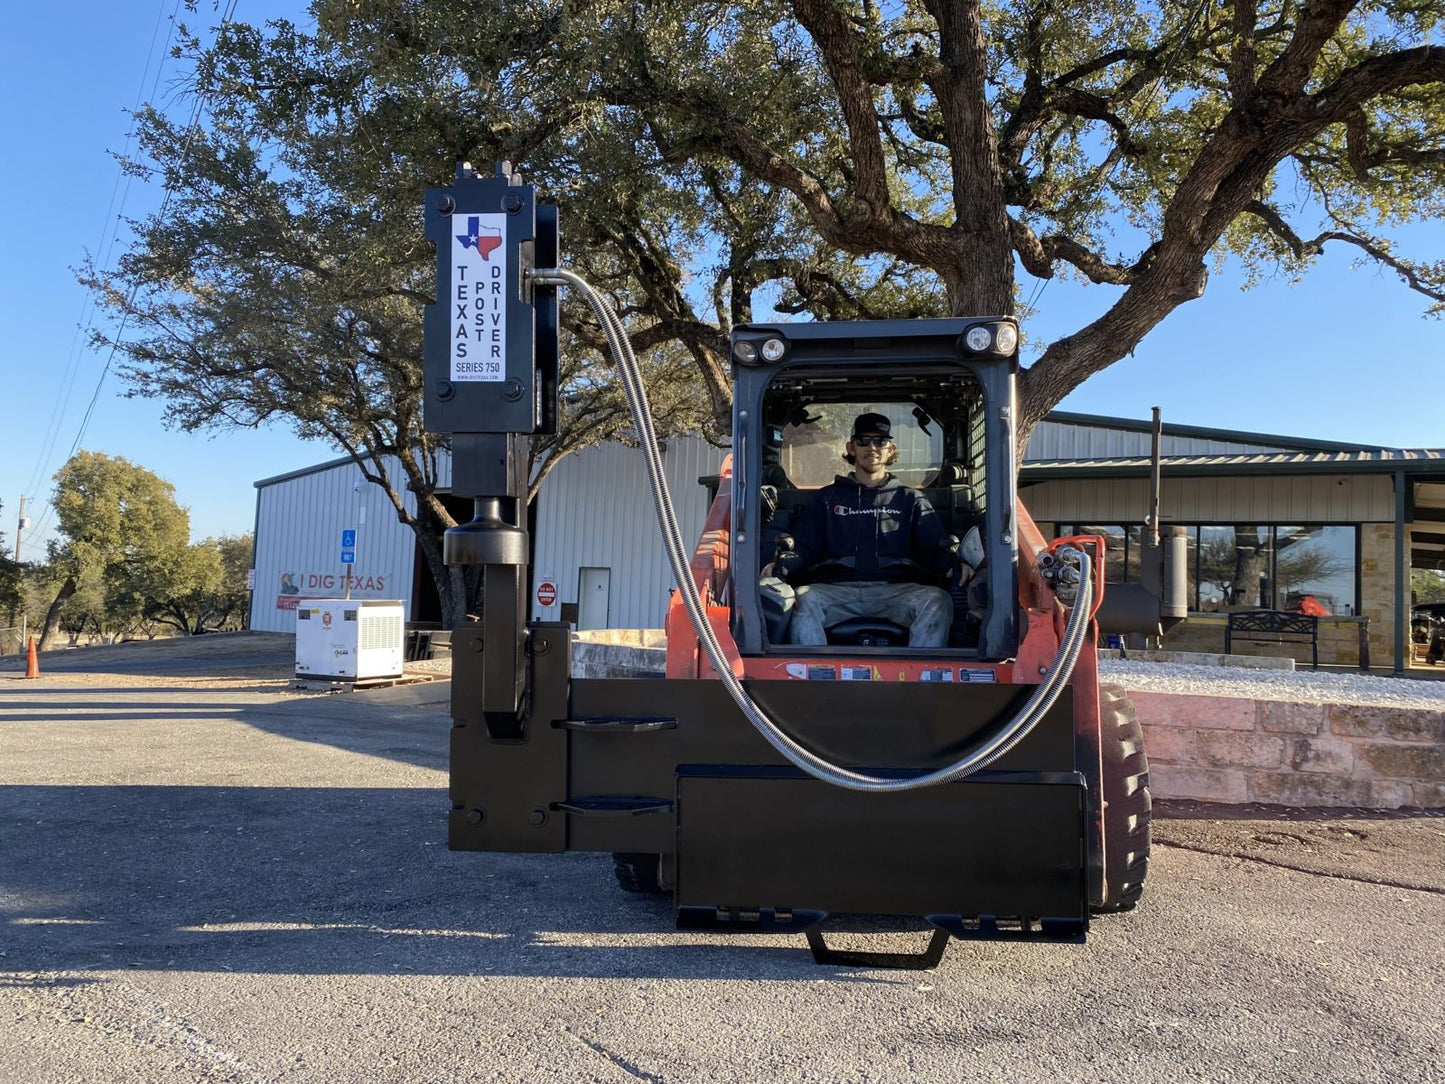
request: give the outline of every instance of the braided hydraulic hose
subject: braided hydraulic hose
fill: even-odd
[[[830,763],[790,737],[761,710],[735,675],[706,616],[690,572],[689,561],[667,485],[650,408],[634,354],[619,317],[594,288],[574,272],[558,268],[532,271],[531,280],[537,284],[570,286],[580,291],[602,324],[611,351],[617,363],[647,469],[654,507],[678,594],[709,661],[739,710],[781,756],[812,777],[846,789],[869,792],[905,791],[955,781],[988,767],[1020,743],[1053,706],[1069,679],[1085,637],[1092,604],[1093,584],[1090,556],[1079,551],[1081,583],[1056,659],[1017,715],[976,748],[948,767],[920,774],[892,776],[874,776]]]

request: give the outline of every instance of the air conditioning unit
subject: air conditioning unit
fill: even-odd
[[[296,677],[349,681],[401,677],[404,669],[404,608],[400,600],[376,600],[300,599],[296,611]]]

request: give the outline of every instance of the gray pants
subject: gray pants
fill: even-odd
[[[953,616],[953,604],[948,592],[937,587],[905,583],[860,582],[835,584],[814,584],[798,588],[789,633],[790,642],[802,645],[826,645],[826,628],[851,618],[872,617],[892,621],[909,629],[909,645],[916,647],[945,647]]]

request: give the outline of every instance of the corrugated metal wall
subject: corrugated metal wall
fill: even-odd
[[[256,556],[256,587],[252,596],[251,627],[256,630],[295,632],[294,600],[300,597],[343,597],[345,568],[340,561],[341,530],[356,529],[356,562],[352,567],[352,598],[401,599],[409,620],[412,596],[415,543],[414,533],[398,521],[395,510],[381,489],[365,480],[356,464],[349,462],[267,484],[257,490]],[[415,509],[414,496],[406,494],[409,509]]]
[[[1151,433],[1045,420],[1036,427],[1027,445],[1024,461],[1070,460],[1151,455]],[[1275,446],[1168,435],[1167,426],[1161,441],[1161,455],[1204,455],[1273,452],[1290,449]]]
[[[1161,519],[1165,522],[1198,524],[1265,523],[1298,525],[1320,523],[1393,522],[1394,515],[1393,490],[1389,476],[1303,475],[1273,477],[1169,478],[1166,473],[1161,488]],[[1148,480],[1142,479],[1074,480],[1038,483],[1023,490],[1022,499],[1037,522],[1109,524],[1142,523],[1148,511]]]
[[[608,627],[617,628],[657,628],[663,625],[672,579],[662,548],[641,453],[634,448],[611,444],[576,452],[560,463],[544,482],[539,495],[534,584],[549,578],[558,585],[558,601],[544,611],[532,598],[532,618],[538,620],[560,620],[561,604],[578,602],[579,569],[586,567],[610,568]],[[726,453],[697,438],[670,438],[662,460],[685,545],[690,553],[700,535],[707,512],[706,492],[698,483],[699,476],[716,474]]]
[[[550,577],[558,586],[557,602],[544,610],[531,598],[531,619],[560,620],[562,603],[577,603],[580,568],[610,568],[608,625],[615,628],[660,627],[672,582],[658,536],[640,452],[621,445],[606,445],[570,455],[545,481],[539,498],[534,583]],[[413,533],[400,524],[382,492],[362,479],[359,469],[349,462],[282,479],[258,489],[256,588],[252,602],[253,629],[294,632],[294,618],[282,590],[282,576],[303,595],[341,594],[340,531],[358,528],[355,597],[403,599],[410,620],[416,548]],[[1169,479],[1164,480],[1163,515],[1166,522],[1282,524],[1392,522],[1395,508],[1388,476],[1324,475]],[[1024,490],[1024,502],[1039,523],[1141,523],[1148,503],[1145,479],[1041,482]],[[706,515],[706,497],[697,477],[716,473],[726,452],[694,437],[669,439],[664,463],[687,547],[694,545]],[[1037,428],[1029,446],[1029,459],[1148,455],[1149,434],[1046,421]],[[1260,446],[1165,436],[1164,455],[1273,451]],[[450,481],[450,463],[443,456],[438,471],[443,487]]]

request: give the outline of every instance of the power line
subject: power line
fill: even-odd
[[[112,341],[103,367],[74,440],[65,458],[67,462],[75,453],[84,438],[129,319],[129,311],[133,306],[140,287],[138,283],[133,285],[126,299],[126,308]],[[199,128],[201,114],[205,105],[205,96],[198,92],[187,126],[186,139],[181,151],[181,163],[186,160]],[[53,509],[53,501],[48,497],[42,514],[31,534],[39,534],[48,523]],[[239,0],[230,0],[217,31],[218,37],[232,21]],[[162,219],[174,194],[173,189],[167,185],[157,217]],[[161,70],[158,65],[155,84],[152,89],[152,98],[158,85]],[[179,9],[180,0],[178,0],[172,20]],[[126,193],[130,189],[127,180]]]
[[[61,383],[46,431],[47,437],[38,455],[35,467],[26,489],[32,493],[38,490],[54,447],[62,420],[68,407],[83,350],[82,344],[91,327],[94,314],[94,300],[88,291],[83,302]],[[131,176],[123,170],[118,170],[103,219],[101,234],[96,250],[100,254],[99,267],[106,268],[119,231],[116,203],[119,195],[122,213],[129,193]],[[127,131],[121,158],[128,157],[135,132],[134,118],[144,100],[146,81],[155,55],[160,26],[164,20],[167,0],[161,0],[131,114],[132,122]],[[159,63],[157,64],[150,94],[154,97],[180,7],[180,0],[176,0]]]

